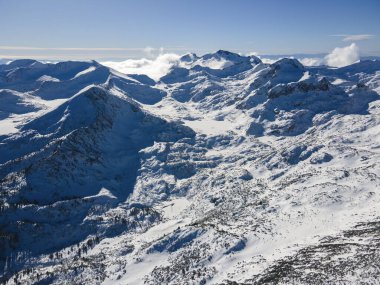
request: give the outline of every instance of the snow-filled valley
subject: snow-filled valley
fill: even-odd
[[[375,284],[380,275],[380,61],[370,60],[339,68],[325,66],[305,67],[297,59],[285,58],[271,64],[265,64],[257,57],[240,55],[223,50],[202,56],[186,54],[161,78],[154,80],[146,75],[124,74],[94,61],[47,63],[31,60],[16,60],[0,66],[0,284]]]

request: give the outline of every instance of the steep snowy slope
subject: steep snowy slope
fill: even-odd
[[[0,86],[2,94],[0,109],[0,118],[7,118],[7,120],[0,121],[0,135],[4,134],[17,132],[17,127],[24,121],[35,115],[29,113],[38,110],[46,111],[56,107],[73,96],[81,90],[91,85],[97,85],[104,84],[110,87],[119,87],[132,98],[139,102],[147,104],[153,104],[161,100],[166,95],[163,91],[152,88],[153,80],[146,76],[140,75],[127,76],[103,66],[94,61],[90,62],[62,62],[54,64],[48,63],[44,64],[40,62],[32,60],[17,60],[5,65],[0,65]],[[21,97],[16,94],[24,93]]]
[[[343,68],[307,68],[294,59],[283,59],[269,65],[254,57],[247,57],[225,51],[200,56],[193,54],[184,55],[172,70],[157,82],[144,75],[124,75],[94,62],[70,62],[47,64],[26,60],[0,65],[0,93],[1,111],[0,126],[12,123],[13,129],[0,136],[0,281],[9,284],[191,284],[319,284],[339,282],[353,284],[374,282],[380,275],[379,262],[380,172],[380,131],[379,62],[367,61]]]
[[[22,127],[19,134],[4,139],[0,152],[3,164],[1,170],[3,178],[1,182],[2,198],[5,208],[1,218],[6,221],[27,218],[29,223],[39,223],[39,230],[34,230],[34,237],[30,239],[28,225],[9,224],[3,231],[17,233],[19,242],[18,250],[29,250],[43,253],[49,248],[56,248],[78,240],[78,233],[72,232],[64,239],[54,239],[48,247],[46,240],[52,232],[56,234],[69,229],[54,223],[54,219],[48,218],[54,210],[54,206],[46,212],[39,207],[51,206],[59,201],[61,207],[66,203],[93,196],[108,190],[110,199],[117,199],[113,202],[124,201],[133,188],[139,167],[139,151],[157,141],[174,141],[184,137],[192,137],[193,133],[190,129],[153,117],[142,110],[123,95],[114,94],[100,87],[91,87],[82,91],[57,108],[33,120]],[[71,209],[71,215],[77,219],[85,213]],[[7,243],[3,243],[3,255],[11,251]],[[81,236],[95,230],[89,227]],[[76,226],[67,217],[68,226]],[[19,205],[27,205],[21,209],[17,209]],[[18,185],[14,188],[16,180]],[[60,222],[62,217],[57,217]]]

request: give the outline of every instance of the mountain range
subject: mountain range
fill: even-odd
[[[95,61],[47,63],[31,60],[16,60],[0,66],[0,283],[9,284],[364,284],[374,284],[380,275],[380,60],[364,60],[342,68],[303,66],[297,59],[284,58],[267,65],[257,57],[241,55],[222,50],[205,55],[185,54],[159,81],[142,74],[123,74]]]

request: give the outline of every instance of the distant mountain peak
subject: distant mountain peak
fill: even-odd
[[[297,59],[293,58],[284,58],[277,61],[270,65],[275,69],[296,69],[303,70],[305,69],[303,65]]]

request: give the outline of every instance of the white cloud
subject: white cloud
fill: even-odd
[[[150,57],[154,56],[153,55],[153,53],[156,49],[152,47],[148,46],[143,49],[143,50],[146,55]]]
[[[300,58],[299,61],[305,66],[318,66],[322,64],[323,64],[324,60],[321,58]]]
[[[256,52],[249,52],[244,55],[248,56],[256,56],[260,55]]]
[[[360,55],[358,46],[354,42],[348,46],[344,47],[337,47],[333,49],[331,53],[327,54],[324,58],[300,58],[299,60],[303,65],[308,66],[317,66],[325,64],[334,67],[341,67],[349,65],[354,63],[360,60]]]
[[[342,41],[357,41],[368,40],[374,37],[374,35],[364,34],[360,34],[362,35],[348,35],[342,39],[344,40]]]
[[[357,45],[353,42],[351,45],[344,47],[340,48],[338,47],[334,49],[331,53],[327,55],[324,59],[327,65],[335,67],[341,67],[346,66],[352,64],[356,62],[360,59],[359,49]]]
[[[282,58],[275,59],[265,58],[259,57],[262,62],[266,64],[271,64],[281,59]]]
[[[346,42],[360,41],[367,40],[371,39],[375,37],[375,35],[369,34],[361,34],[349,35],[344,34],[340,35],[332,35],[338,37],[342,37],[342,40]]]
[[[127,74],[145,74],[154,79],[157,80],[164,75],[174,66],[179,64],[180,55],[169,53],[171,54],[161,54],[155,59],[148,59],[144,58],[140,59],[128,59],[124,61],[120,62],[110,61],[104,62],[100,62],[104,65],[112,68],[120,72]]]

